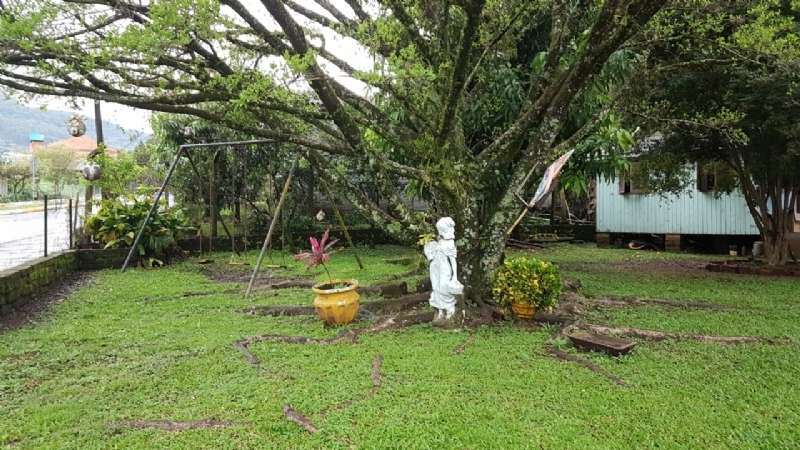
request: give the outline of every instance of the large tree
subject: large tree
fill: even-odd
[[[790,256],[787,235],[792,231],[800,192],[800,75],[800,2],[784,0],[740,0],[725,2],[706,0],[679,1],[687,7],[679,13],[665,13],[653,22],[647,35],[650,60],[635,83],[632,98],[636,99],[629,109],[633,116],[652,130],[664,133],[662,144],[650,158],[668,163],[663,168],[688,163],[717,164],[716,190],[740,189],[764,241],[768,263],[783,264]],[[725,166],[736,183],[725,183],[719,165]],[[680,189],[681,183],[671,183]]]
[[[371,221],[406,241],[430,229],[432,215],[452,215],[458,224],[463,274],[472,299],[479,303],[503,254],[507,230],[520,210],[517,194],[529,180],[528,173],[580,141],[608,111],[591,100],[612,83],[613,74],[603,75],[609,59],[659,11],[665,0],[568,1],[564,0],[338,0],[185,0],[141,1],[125,0],[5,1],[0,20],[0,86],[36,94],[86,97],[154,110],[194,115],[254,135],[300,145],[319,173]],[[396,188],[400,183],[425,194],[432,204],[431,216],[411,211]],[[380,204],[346,174],[365,176],[384,201]]]

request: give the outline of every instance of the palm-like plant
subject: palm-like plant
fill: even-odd
[[[322,236],[319,240],[312,236],[308,237],[311,245],[311,251],[303,252],[299,253],[294,256],[295,260],[302,261],[306,264],[308,269],[321,265],[325,270],[331,283],[333,281],[325,263],[329,261],[331,253],[329,251],[338,241],[336,238],[328,242],[329,236],[329,229],[326,229]]]

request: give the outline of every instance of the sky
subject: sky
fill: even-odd
[[[151,112],[147,110],[133,108],[126,106],[105,102],[101,102],[101,114],[104,120],[115,123],[123,128],[148,133],[152,133],[149,122]],[[77,110],[72,103],[67,99],[59,97],[43,96],[34,99],[26,104],[36,107],[44,107],[48,110],[59,111],[76,112],[90,120],[94,120],[94,104],[92,100],[78,99]]]
[[[372,68],[373,61],[368,52],[352,39],[343,37],[327,29],[320,29],[316,26],[317,31],[324,36],[325,48],[337,56],[349,62],[359,70],[368,70]],[[124,128],[148,133],[152,133],[149,121],[152,113],[149,111],[111,103],[103,102],[101,108],[103,119],[114,123]],[[26,103],[38,107],[44,107],[49,110],[76,112],[91,120],[94,116],[94,104],[92,100],[78,99],[76,104],[65,98],[43,96]],[[350,77],[331,64],[321,61],[323,67],[329,75],[356,93],[365,94],[366,86],[361,82]],[[271,29],[277,29],[277,25],[271,22],[269,15],[261,3],[255,0],[242,0],[248,9],[257,17],[265,18],[264,24]],[[323,15],[331,17],[329,13],[312,1],[306,0],[299,0],[298,3]],[[343,0],[331,0],[333,4],[345,11],[351,11]],[[309,26],[312,22],[290,10],[291,14],[302,24]]]

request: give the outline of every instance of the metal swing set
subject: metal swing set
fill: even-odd
[[[140,227],[138,232],[122,266],[121,271],[123,272],[127,269],[142,238],[145,229],[158,208],[162,196],[168,186],[182,156],[186,155],[194,173],[198,178],[203,179],[191,157],[191,152],[195,150],[211,149],[221,147],[248,146],[252,145],[275,144],[280,143],[270,139],[258,139],[256,140],[247,140],[189,144],[183,144],[179,146],[165,178],[155,197],[152,205]],[[296,156],[293,160],[274,211],[255,266],[250,277],[247,289],[245,293],[245,298],[249,298],[257,275],[260,269],[264,255],[270,247],[272,237],[279,217],[291,185],[300,156]],[[350,247],[355,248],[352,238],[333,197],[330,189],[323,179],[323,185],[330,203],[334,211],[340,226]],[[223,220],[221,224],[228,237],[235,243],[234,237]],[[353,253],[360,269],[365,269],[357,253]],[[233,244],[231,249],[238,254],[240,254]],[[215,213],[210,220],[216,220]]]

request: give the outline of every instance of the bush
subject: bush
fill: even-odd
[[[493,287],[493,294],[496,301],[501,304],[506,305],[513,303],[522,303],[532,305],[538,309],[551,309],[557,305],[561,290],[561,281],[557,267],[552,263],[529,257],[516,257],[505,261],[496,274]]]
[[[119,248],[132,246],[136,235],[152,204],[149,200],[142,201],[134,199],[129,201],[113,200],[102,200],[99,212],[87,220],[85,228],[86,233],[98,241],[104,244],[104,248]],[[177,239],[181,237],[182,233],[191,229],[188,225],[181,210],[173,208],[156,212],[149,222],[137,247],[137,253],[142,260],[146,260],[149,266],[163,265],[165,260],[177,250]]]

